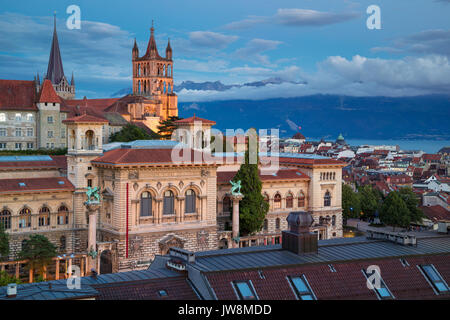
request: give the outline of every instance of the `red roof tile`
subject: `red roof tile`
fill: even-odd
[[[108,121],[102,118],[101,118],[86,114],[85,114],[78,116],[67,119],[62,121],[64,123],[107,123]]]
[[[160,279],[154,279],[146,281],[132,282],[124,282],[113,284],[94,286],[99,293],[98,300],[199,300],[197,295],[184,277],[168,277]],[[163,289],[167,294],[165,297],[161,297],[158,292]]]
[[[0,179],[0,193],[20,193],[42,191],[61,191],[65,190],[69,191],[73,191],[74,187],[70,181],[66,178],[62,177],[51,177],[49,178],[31,178],[9,179]],[[24,183],[26,186],[20,186],[19,183]]]
[[[201,118],[194,115],[194,116],[187,118],[175,121],[174,123],[179,124],[192,124],[195,122],[201,122],[207,124],[211,124],[213,125],[217,123],[214,121]]]
[[[24,110],[37,111],[38,109],[35,104],[36,96],[36,90],[34,81],[10,80],[0,80],[0,110]]]
[[[142,149],[122,148],[120,149],[115,149],[104,153],[104,155],[91,161],[94,163],[117,165],[135,164],[136,165],[159,165],[163,164],[176,165],[181,165],[183,160],[184,149],[179,149],[179,151],[174,151],[181,157],[181,161],[172,160],[172,149],[168,148],[154,149]],[[203,160],[203,153],[199,151],[189,150],[190,152],[189,161],[185,164],[206,164]]]
[[[259,171],[259,176],[262,182],[267,181],[301,180],[310,180],[309,176],[298,170],[294,169],[282,169],[277,171],[276,175],[268,174],[261,175],[261,171]],[[224,172],[217,172],[217,183],[229,183],[229,181],[233,179],[237,172],[238,171],[228,171]]]
[[[434,205],[436,206],[422,206],[420,207],[426,216],[430,219],[434,221],[443,220],[450,220],[450,211],[439,205]]]
[[[50,80],[46,79],[43,83],[40,93],[38,101],[40,103],[46,103],[44,102],[53,103],[61,103],[61,99],[60,98],[56,93]]]

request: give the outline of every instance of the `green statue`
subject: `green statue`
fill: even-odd
[[[241,195],[240,188],[241,190],[241,181],[239,180],[236,182],[230,181],[230,182],[232,186],[231,191],[232,195]]]
[[[88,199],[86,202],[87,204],[92,203],[99,203],[100,201],[99,187],[93,187],[95,188],[88,187],[88,189],[86,192],[87,197]],[[91,199],[94,198],[94,200]]]

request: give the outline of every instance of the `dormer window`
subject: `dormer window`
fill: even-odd
[[[235,281],[232,283],[236,291],[239,300],[258,300],[258,298],[251,282],[251,280],[247,280],[249,281]]]

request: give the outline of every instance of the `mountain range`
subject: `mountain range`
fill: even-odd
[[[302,127],[301,132],[308,137],[335,137],[341,132],[346,138],[355,139],[373,139],[450,140],[450,95],[428,95],[408,97],[360,97],[320,94],[291,98],[282,98],[259,100],[238,100],[195,102],[179,102],[179,113],[181,117],[189,117],[195,112],[197,116],[213,120],[217,122],[216,128],[223,130],[227,128],[241,128],[245,130],[251,127],[259,129],[267,129],[274,128],[280,130],[280,136],[289,137],[299,131],[298,127]],[[188,90],[215,91],[225,91],[235,87],[252,86],[257,87],[288,82],[279,78],[272,78],[260,81],[233,85],[225,85],[219,81],[211,82],[204,82],[184,81],[179,85],[174,85],[174,91],[179,92],[184,89]],[[119,91],[112,95],[118,97],[131,93],[131,87]]]

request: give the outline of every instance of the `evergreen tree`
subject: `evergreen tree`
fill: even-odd
[[[259,163],[258,155],[256,153],[256,164],[249,163],[250,155],[249,149],[248,145],[245,154],[245,162],[241,165],[239,170],[233,179],[234,182],[241,180],[241,192],[244,196],[240,203],[240,216],[239,222],[241,235],[247,235],[261,230],[267,213],[269,209],[269,204],[264,199],[262,192],[262,183],[259,176],[258,162]],[[253,139],[249,138],[249,142]]]
[[[175,121],[184,119],[177,116],[170,116],[167,120],[161,121],[160,120],[160,124],[158,127],[158,134],[164,139],[170,139],[173,132],[176,128],[176,126],[174,123]]]
[[[128,124],[125,126],[119,131],[115,133],[111,134],[110,139],[111,142],[126,142],[138,140],[146,140],[159,139],[160,137],[159,135],[153,132],[151,134],[147,133],[144,129],[132,124]]]
[[[31,235],[29,240],[25,241],[21,251],[18,254],[19,258],[25,260],[29,260],[28,267],[33,270],[40,270],[41,274],[45,266],[47,266],[57,254],[57,250],[56,246],[49,241],[44,235],[35,234]]]
[[[393,230],[395,231],[395,227],[403,227],[405,228],[409,226],[411,221],[410,219],[408,207],[407,206],[397,191],[391,191],[388,195],[383,203],[381,207],[380,218],[383,223],[393,226]]]
[[[421,211],[418,207],[419,203],[419,200],[415,193],[413,192],[411,188],[407,187],[406,187],[399,189],[399,194],[405,203],[409,211],[409,215],[411,223],[412,222],[421,222],[423,217],[424,217],[422,210]]]
[[[10,251],[9,246],[9,236],[6,232],[4,227],[2,223],[0,223],[0,261],[2,260],[6,260],[8,257]]]

